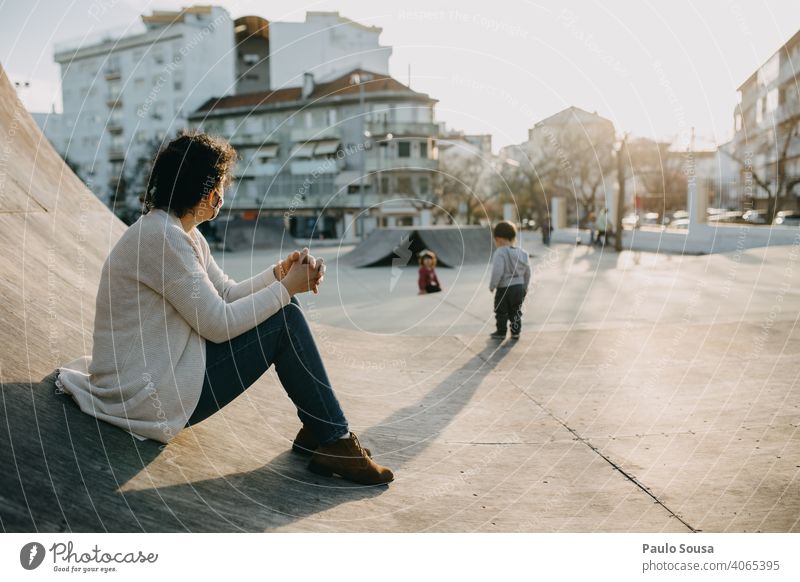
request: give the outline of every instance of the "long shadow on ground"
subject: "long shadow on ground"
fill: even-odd
[[[81,412],[69,396],[55,394],[54,373],[37,384],[3,384],[0,405],[0,465],[5,469],[0,476],[0,525],[4,531],[260,531],[274,529],[343,504],[381,495],[387,487],[366,487],[316,476],[305,470],[306,460],[286,451],[256,470],[168,486],[124,492],[118,489],[169,450],[154,441],[140,442],[123,431]],[[402,469],[425,450],[465,408],[485,378],[510,349],[489,342],[480,352],[436,385],[419,401],[395,411],[361,435],[362,441],[379,450],[394,450],[384,461],[401,475],[391,487],[402,486]],[[336,521],[328,529],[337,530]]]

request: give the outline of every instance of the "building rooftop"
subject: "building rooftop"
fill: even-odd
[[[435,101],[426,94],[417,92],[390,76],[361,69],[355,69],[331,81],[317,84],[305,100],[314,101],[333,97],[359,95],[359,84],[351,82],[352,76],[357,75],[368,78],[362,82],[365,93],[392,92],[403,93]],[[242,108],[252,108],[279,103],[303,100],[302,87],[297,86],[216,98],[211,98],[202,105],[198,109],[193,115],[215,111]]]
[[[800,42],[800,30],[791,36],[789,40],[788,40],[775,51],[751,74],[740,85],[737,89],[737,91],[742,91],[744,87],[757,78],[758,71],[765,65],[778,53],[784,50],[788,51],[795,45]]]

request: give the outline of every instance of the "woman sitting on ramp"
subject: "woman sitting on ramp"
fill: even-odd
[[[167,443],[186,427],[201,422],[240,395],[274,364],[279,380],[296,407],[302,425],[293,444],[293,451],[310,456],[309,469],[319,474],[339,476],[362,484],[381,484],[393,481],[392,471],[375,463],[352,432],[330,383],[313,336],[295,295],[318,289],[324,274],[324,262],[298,250],[254,277],[237,283],[227,276],[216,263],[197,225],[217,217],[238,154],[225,140],[194,131],[178,136],[156,155],[145,196],[145,213],[124,232],[104,263],[96,303],[92,353],[60,367],[57,385],[72,396],[84,412],[129,431],[135,436]]]

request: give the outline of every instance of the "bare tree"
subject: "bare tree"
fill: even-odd
[[[658,210],[663,213],[668,210],[685,208],[688,186],[686,167],[687,153],[672,151],[670,142],[659,142],[644,138],[629,140],[626,145],[627,162],[633,180],[634,196],[645,197],[645,204],[651,205],[646,210]]]
[[[468,144],[457,142],[439,152],[439,171],[436,182],[436,188],[441,206],[452,216],[458,216],[463,209],[467,225],[478,221],[481,211],[486,214],[486,208],[497,197],[498,192],[493,186],[492,176],[494,172],[492,160],[486,159],[479,150]]]
[[[614,170],[613,148],[614,134],[598,128],[577,125],[564,127],[559,133],[554,133],[552,139],[563,151],[567,163],[562,164],[557,183],[558,190],[569,192],[581,210],[584,217],[597,208],[598,195],[605,192],[607,182]]]
[[[499,172],[503,182],[498,189],[506,199],[513,202],[518,207],[520,214],[535,215],[538,224],[543,224],[550,211],[550,200],[553,195],[564,194],[560,189],[559,180],[561,170],[559,161],[552,156],[544,155],[543,151],[529,142],[516,146],[506,148],[501,155]]]

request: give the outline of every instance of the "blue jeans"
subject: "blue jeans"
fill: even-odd
[[[264,374],[273,362],[281,383],[297,409],[297,413],[304,426],[309,429],[321,444],[328,444],[349,433],[348,423],[332,388],[309,326],[297,300],[293,297],[290,304],[252,329],[228,341],[219,344],[206,340],[206,365],[205,378],[199,402],[186,426],[195,424],[210,416],[232,401]]]

